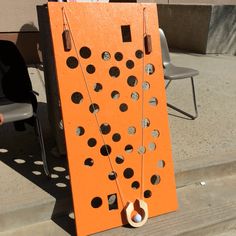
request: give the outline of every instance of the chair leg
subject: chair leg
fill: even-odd
[[[194,107],[195,111],[195,115],[192,115],[172,105],[168,103],[167,102],[167,106],[180,113],[183,114],[188,117],[194,120],[195,119],[198,117],[198,111],[197,109],[196,98],[194,84],[193,77],[191,77],[192,92],[193,98]],[[170,82],[168,82],[166,88],[167,88]]]
[[[41,125],[39,120],[37,116],[37,114],[34,114],[36,124],[36,128],[37,134],[39,140],[41,152],[41,155],[43,163],[44,171],[47,177],[50,177],[50,174],[47,163],[45,147],[43,137]]]

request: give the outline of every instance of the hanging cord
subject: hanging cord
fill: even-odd
[[[92,98],[90,94],[89,89],[84,72],[81,64],[79,60],[79,54],[76,46],[75,39],[73,35],[69,20],[65,11],[64,6],[62,9],[62,13],[64,14],[66,22],[68,26],[68,28],[70,32],[72,40],[75,50],[76,54],[79,64],[82,74],[83,78],[86,88],[90,102],[93,108],[93,110],[96,110],[93,103]],[[109,154],[109,151],[105,142],[105,140],[101,132],[100,133],[100,128],[98,118],[95,112],[94,114],[99,131],[100,134],[105,148],[106,148],[106,153],[107,151],[110,166],[113,172],[114,173],[116,174],[115,169],[112,163],[111,158]],[[115,180],[117,187],[117,189],[119,193],[123,207],[124,208],[126,204],[125,205],[124,199],[119,182],[116,175],[116,177]]]

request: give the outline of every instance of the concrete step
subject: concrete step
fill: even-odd
[[[215,235],[232,231],[236,225],[236,190],[235,192],[236,175],[232,176],[229,176],[219,179],[207,181],[206,185],[194,184],[183,187],[178,189],[179,208],[177,212],[159,216],[148,220],[147,224],[140,228],[133,229],[131,228],[121,227],[103,232],[95,234],[97,236],[117,236],[115,235],[124,236],[130,235],[141,236],[154,236],[158,235],[179,236],[206,236]]]
[[[60,227],[57,224],[50,220],[46,221],[35,224],[29,225],[12,230],[7,231],[0,233],[0,236],[29,236],[33,235],[42,236],[68,236],[69,234]]]

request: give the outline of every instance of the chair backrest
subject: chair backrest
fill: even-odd
[[[165,66],[169,64],[170,64],[171,61],[169,53],[169,50],[166,38],[164,33],[162,29],[160,28],[159,27],[160,39],[161,44],[162,56],[163,66]]]

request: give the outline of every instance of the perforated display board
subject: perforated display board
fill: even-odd
[[[49,3],[49,15],[59,88],[66,141],[73,197],[77,231],[78,235],[86,235],[129,223],[125,210],[129,203],[135,203],[135,209],[144,219],[145,213],[138,205],[136,201],[141,200],[147,204],[146,214],[151,217],[176,210],[177,206],[176,194],[168,125],[166,102],[161,55],[156,4],[92,3]],[[68,33],[63,42],[62,36],[64,31]],[[149,38],[147,42],[143,41],[146,36]],[[137,214],[132,212],[130,218]]]

